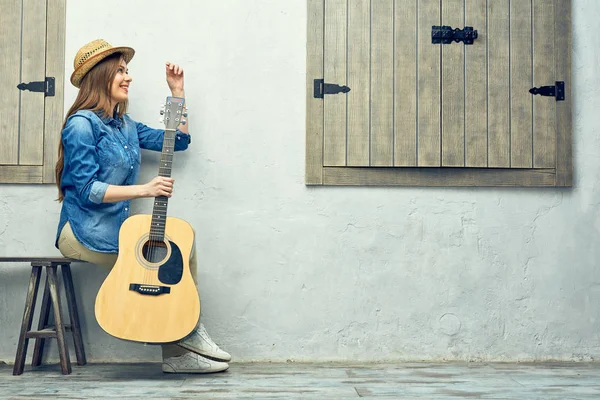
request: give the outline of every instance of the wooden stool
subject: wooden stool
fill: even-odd
[[[41,362],[45,339],[53,338],[57,339],[62,374],[71,374],[71,364],[67,344],[65,338],[65,332],[70,331],[73,335],[75,352],[78,365],[86,365],[86,360],[79,321],[74,289],[70,267],[71,262],[79,261],[66,258],[55,257],[51,258],[37,257],[14,257],[12,258],[0,258],[0,262],[27,262],[31,264],[32,269],[14,366],[13,375],[19,375],[23,373],[29,339],[36,339],[32,361],[32,366],[39,366]],[[34,314],[41,273],[44,266],[46,270],[46,279],[39,317],[38,330],[31,331],[31,327]],[[70,325],[66,325],[64,321],[58,284],[58,265],[61,269],[70,318]],[[51,307],[54,317],[54,326],[49,326],[48,322]]]

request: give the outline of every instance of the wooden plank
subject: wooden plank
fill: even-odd
[[[440,104],[441,98],[441,45],[432,45],[431,40],[431,34],[432,26],[441,24],[440,0],[419,0],[418,7],[418,115],[418,154],[417,165],[422,166],[441,166]]]
[[[55,0],[48,2],[47,19],[46,57],[46,76],[50,76],[55,77],[55,97],[45,97],[44,143],[43,172],[43,183],[55,183],[55,167],[57,160],[57,153],[60,140],[64,113],[64,89],[65,75],[64,77],[65,53],[66,11],[66,0]]]
[[[0,164],[18,165],[19,123],[20,91],[16,88],[20,81],[21,33],[21,1],[7,0],[0,0],[0,24],[2,31],[0,38],[0,48],[2,52],[0,59],[0,87],[2,91],[0,98],[0,131],[2,142],[0,149]]]
[[[465,46],[465,84],[466,88],[465,109],[465,167],[487,167],[487,149],[488,145],[487,122],[487,40],[486,19],[487,15],[486,0],[466,0],[465,7],[465,26],[471,26],[478,30],[478,38],[473,45]]]
[[[394,61],[395,65],[394,80],[394,166],[417,166],[417,54],[417,0],[397,0],[395,4]]]
[[[510,87],[509,76],[510,71],[509,66],[509,0],[488,1],[488,136],[488,167],[510,167],[510,102],[509,91]]]
[[[598,378],[600,366],[597,362],[570,361],[552,362],[468,362],[455,360],[411,362],[404,360],[370,362],[357,360],[332,362],[277,362],[273,353],[267,361],[244,361],[261,357],[258,348],[254,357],[248,349],[236,351],[237,359],[225,373],[204,375],[164,374],[159,362],[128,361],[129,354],[119,354],[119,359],[110,363],[98,362],[82,368],[74,368],[75,374],[67,380],[59,377],[56,365],[50,365],[27,372],[28,376],[16,379],[8,373],[9,366],[0,364],[0,391],[6,399],[22,400],[59,399],[197,399],[225,400],[262,399],[352,399],[367,398],[447,400],[461,400],[483,398],[509,400],[529,400],[533,399],[554,400],[597,400]],[[406,291],[406,297],[417,296],[418,288],[409,287],[409,281],[401,285],[391,281]],[[419,217],[411,216],[409,222],[421,225]],[[415,328],[408,328],[413,335],[423,334]],[[422,224],[425,230],[429,227],[426,218]]]
[[[554,85],[556,80],[555,70],[554,49],[554,2],[545,0],[533,0],[533,75],[535,87]],[[533,168],[547,168],[556,166],[556,102],[554,98],[535,95],[533,101],[534,106],[533,117]]]
[[[531,3],[523,1],[511,1],[510,6],[510,67],[510,90],[511,96],[510,100],[511,134],[511,168],[533,168],[532,142],[533,138],[532,126],[533,120],[533,103],[529,89],[533,87],[532,54],[532,42]]]
[[[325,28],[324,51],[324,78],[326,83],[347,85],[347,57],[346,53],[347,45],[347,0],[326,0],[325,5]],[[325,95],[324,102],[324,165],[335,166],[341,166],[346,165],[347,101],[347,94],[339,94]]]
[[[0,183],[42,183],[42,166],[20,166],[4,165],[0,165]]]
[[[324,0],[308,0],[307,5],[307,58],[306,105],[307,109],[306,114],[306,128],[305,185],[322,185],[323,150],[323,128],[324,104],[322,99],[314,98],[314,79],[321,79],[323,76],[323,43],[324,27],[323,23],[324,15]]]
[[[370,61],[371,19],[370,0],[349,0],[348,7],[348,85],[351,89],[348,99],[348,166],[368,166],[370,162],[369,150],[370,146]]]
[[[22,73],[21,78],[23,82],[45,81],[46,23],[46,2],[37,0],[23,0],[23,7],[22,52],[21,65]],[[44,138],[44,106],[45,100],[44,93],[25,91],[21,91],[20,125],[19,148],[19,165],[43,165]]]
[[[402,186],[425,187],[433,186],[440,187],[469,187],[473,186],[492,187],[512,186],[517,187],[525,186],[540,187],[554,186],[555,169],[523,169],[457,168],[446,167],[442,168],[364,168],[359,167],[353,168],[325,167],[323,175],[325,185],[360,186]]]
[[[394,126],[394,83],[394,0],[377,0],[372,3],[372,17],[371,30],[372,34],[371,81],[371,166],[394,166],[393,158],[394,140],[393,130]]]
[[[555,56],[556,80],[565,82],[565,100],[556,103],[557,155],[557,167],[556,186],[573,186],[572,138],[572,104],[571,88],[573,84],[571,73],[571,56],[572,36],[571,29],[572,25],[571,14],[571,0],[555,0]]]
[[[456,44],[442,46],[442,131],[441,136],[442,150],[442,166],[461,167],[465,165],[465,52],[466,44]],[[442,17],[443,25],[448,25],[452,27],[465,27],[465,5],[464,0],[442,0]]]

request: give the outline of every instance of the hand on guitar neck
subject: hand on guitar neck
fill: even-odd
[[[169,198],[172,197],[173,191],[174,179],[169,177],[157,176],[148,183],[140,185],[129,185],[125,186],[109,185],[105,193],[103,200],[105,203],[122,201],[143,198],[164,196]]]

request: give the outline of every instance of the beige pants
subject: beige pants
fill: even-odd
[[[58,243],[59,251],[66,257],[85,261],[111,269],[114,265],[117,259],[117,254],[103,253],[91,250],[82,245],[75,237],[68,221],[60,235]],[[163,359],[184,354],[188,351],[174,344],[165,344],[161,346]],[[193,279],[197,286],[197,260],[195,246],[190,260],[190,268]]]

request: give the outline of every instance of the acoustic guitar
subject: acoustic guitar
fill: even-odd
[[[119,230],[119,251],[116,263],[99,290],[95,304],[96,319],[104,331],[113,336],[125,340],[147,343],[165,343],[178,341],[189,334],[196,326],[200,317],[200,302],[199,295],[191,274],[189,262],[194,245],[194,230],[185,220],[167,216],[168,197],[155,197],[152,215],[139,214],[127,218]],[[167,97],[164,112],[165,131],[159,171],[159,176],[170,177],[176,137],[176,130],[185,115],[183,98]]]

